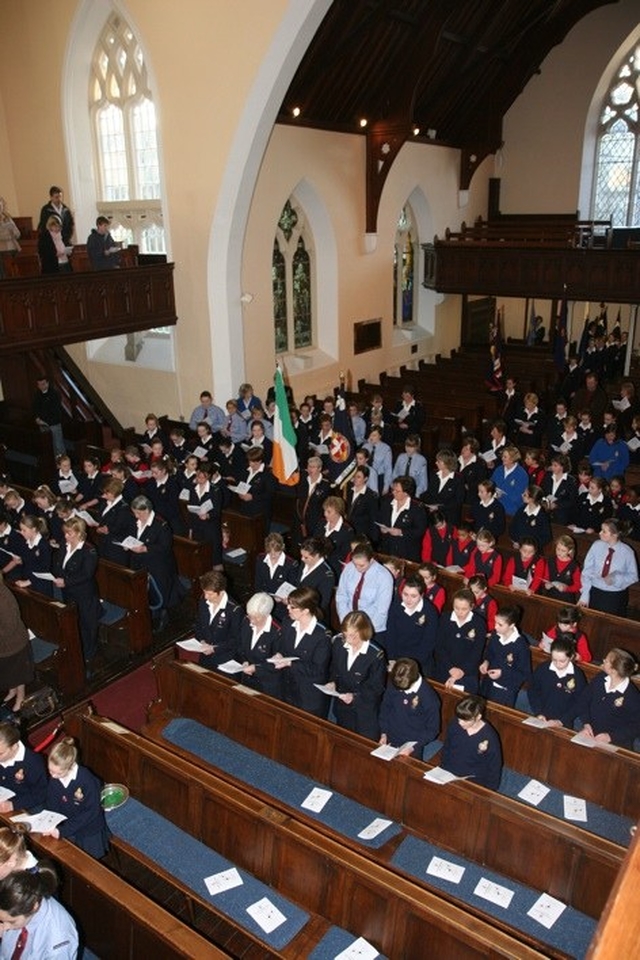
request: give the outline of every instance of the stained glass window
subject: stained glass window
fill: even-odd
[[[393,255],[393,321],[395,325],[410,324],[414,322],[415,253],[417,241],[417,236],[410,207],[406,205],[402,210],[398,219]]]
[[[94,138],[98,176],[98,195],[97,212],[110,218],[114,233],[126,234],[129,241],[138,244],[143,253],[162,252],[166,251],[161,203],[160,168],[156,129],[156,115],[143,52],[137,39],[121,14],[113,12],[107,21],[94,51],[89,87],[89,104],[94,123]]]
[[[304,212],[290,198],[284,206],[278,222],[272,257],[272,277],[274,332],[276,353],[309,348],[314,345],[313,298],[313,248]]]
[[[625,57],[606,95],[600,117],[595,175],[594,179],[593,214],[594,219],[611,219],[614,226],[631,226],[640,224],[640,131],[639,120],[640,98],[640,42]]]

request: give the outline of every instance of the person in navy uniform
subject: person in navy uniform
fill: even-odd
[[[84,458],[83,465],[83,474],[79,477],[78,486],[74,498],[77,508],[88,511],[98,507],[103,487],[104,476],[100,470],[100,460],[96,457],[92,456]]]
[[[213,570],[202,575],[199,580],[203,595],[198,604],[195,628],[195,638],[201,642],[203,652],[199,664],[211,670],[232,659],[237,659],[237,651],[243,614],[242,608],[231,599],[227,592],[227,580],[222,572]]]
[[[286,554],[284,538],[278,533],[269,533],[264,540],[265,552],[258,555],[256,559],[254,578],[254,592],[265,592],[273,597],[284,583],[295,585],[297,581],[298,563]],[[275,618],[280,621],[286,611],[285,601],[279,602],[276,598]]]
[[[8,874],[0,883],[0,926],[2,933],[1,957],[5,960],[21,957],[25,960],[32,960],[48,958],[52,960],[74,960],[78,957],[79,941],[77,929],[71,916],[53,896],[58,886],[58,878],[54,866],[44,860],[26,868],[20,868]]]
[[[467,692],[477,693],[478,687],[478,669],[482,659],[487,631],[486,623],[480,615],[474,611],[474,595],[469,589],[465,588],[456,592],[453,597],[453,612],[448,616],[441,616],[436,643],[436,656],[435,679],[449,687],[454,685],[462,687]]]
[[[379,516],[380,533],[379,550],[383,553],[418,562],[420,561],[422,544],[428,521],[424,506],[418,501],[412,499],[415,492],[415,481],[410,477],[402,476],[394,479],[392,484],[391,495],[385,498],[382,503]]]
[[[78,764],[78,750],[72,737],[65,737],[53,746],[48,756],[48,767],[50,776],[45,799],[45,809],[64,814],[67,818],[49,832],[52,837],[67,839],[97,859],[101,859],[108,851],[109,833],[101,803],[101,783],[95,775],[85,767]]]
[[[450,450],[440,450],[436,456],[437,472],[431,476],[427,490],[420,498],[432,514],[436,511],[441,512],[449,523],[454,525],[460,522],[462,506],[464,498],[464,488],[462,482],[456,472],[458,464],[456,455]]]
[[[575,716],[583,723],[582,732],[597,741],[612,744],[629,749],[634,749],[634,744],[640,737],[640,692],[632,680],[638,669],[638,665],[635,659],[628,651],[614,647],[607,655],[602,664],[603,673],[595,677],[583,690],[575,706]]]
[[[436,607],[425,598],[425,584],[420,576],[407,578],[401,590],[401,603],[393,603],[389,610],[385,640],[385,649],[390,663],[402,658],[409,658],[419,663],[422,674],[426,677],[432,676],[434,667],[434,654],[440,618]]]
[[[440,698],[427,681],[422,678],[417,662],[409,658],[399,658],[395,663],[389,675],[389,682],[385,691],[380,709],[379,718],[381,733],[379,743],[403,748],[400,755],[410,755],[422,760],[424,748],[438,736],[441,724],[440,705]],[[404,747],[404,744],[414,742],[414,746]]]
[[[169,524],[174,535],[185,536],[187,531],[180,507],[180,484],[174,472],[173,464],[169,456],[165,455],[159,459],[152,462],[150,466],[151,477],[146,486],[146,494],[152,502],[155,513]]]
[[[331,495],[323,503],[324,520],[317,527],[314,532],[314,537],[323,537],[328,548],[327,562],[333,571],[337,582],[340,578],[346,559],[350,552],[354,531],[350,525],[345,522],[345,516],[346,508],[344,500],[340,497]]]
[[[323,685],[328,682],[331,653],[331,634],[318,620],[317,591],[306,587],[300,587],[291,593],[287,601],[288,615],[281,628],[279,648],[275,656],[275,668],[282,673],[282,697],[285,702],[302,709],[318,717],[326,718],[329,707],[329,697],[315,687],[316,683]]]
[[[514,706],[519,689],[530,680],[531,666],[529,645],[526,639],[520,634],[516,624],[519,611],[512,607],[500,607],[495,618],[495,628],[489,635],[485,657],[479,667],[479,672],[482,677],[480,691],[487,699],[508,706]]]
[[[552,540],[551,524],[547,513],[543,505],[543,490],[538,486],[532,484],[527,487],[522,496],[523,503],[513,517],[509,529],[509,534],[515,548],[526,538],[534,539],[540,551]]]
[[[477,493],[479,482],[486,479],[488,470],[486,462],[479,456],[480,444],[476,438],[468,436],[463,441],[458,459],[458,475],[463,487],[463,502],[468,508],[477,502],[478,497]]]
[[[0,505],[0,572],[6,579],[13,580],[19,576],[19,568],[21,553],[24,543],[23,539],[17,529],[12,526],[3,505]]]
[[[479,482],[477,490],[478,496],[471,509],[474,526],[477,533],[480,529],[489,530],[497,540],[504,532],[506,528],[506,516],[504,507],[497,498],[496,491],[496,486],[493,480],[487,478]]]
[[[440,765],[446,770],[459,777],[469,778],[475,783],[494,790],[498,789],[502,771],[502,751],[499,737],[496,731],[484,718],[484,702],[479,696],[464,696],[456,705],[455,712],[456,716],[450,722],[446,732],[444,744],[440,759]]]
[[[269,468],[265,465],[265,455],[262,447],[252,447],[246,453],[248,470],[243,479],[249,486],[249,492],[235,494],[241,502],[235,504],[235,508],[241,513],[248,517],[262,518],[266,530],[270,525],[271,502],[275,486],[274,479]]]
[[[269,660],[277,652],[279,645],[280,626],[272,617],[274,599],[265,592],[256,592],[246,603],[246,616],[241,623],[235,659],[243,665],[242,683],[270,696],[281,699],[281,674]]]
[[[346,501],[346,517],[349,524],[357,534],[366,537],[372,544],[378,540],[378,528],[375,523],[378,514],[379,500],[376,492],[369,487],[370,469],[365,465],[356,467],[352,481],[348,483]]]
[[[579,496],[575,505],[571,526],[574,526],[589,533],[598,533],[604,520],[613,517],[614,513],[613,504],[607,493],[607,484],[603,478],[594,476],[589,480],[587,493]]]
[[[47,531],[46,521],[40,517],[24,514],[20,521],[19,529],[22,539],[22,543],[19,549],[21,563],[14,569],[12,578],[18,586],[30,588],[49,597],[53,595],[52,581],[40,579],[36,574],[47,574],[51,573],[52,557],[52,551],[46,535]]]
[[[221,569],[223,552],[222,541],[222,511],[227,505],[231,495],[221,478],[219,464],[203,462],[197,468],[194,485],[189,487],[188,510],[190,535],[198,542],[210,543],[212,548],[212,567]]]
[[[322,505],[331,492],[329,482],[323,478],[322,470],[323,466],[321,457],[311,456],[308,460],[306,469],[307,477],[301,480],[297,488],[296,501],[296,515],[297,527],[303,538],[311,535],[323,518]]]
[[[405,384],[402,389],[402,399],[392,414],[395,425],[394,430],[394,439],[398,442],[402,442],[409,434],[420,434],[425,424],[426,416],[423,405],[415,399],[415,388],[410,384]]]
[[[570,726],[575,713],[575,705],[587,682],[583,672],[575,666],[576,648],[570,635],[561,634],[552,642],[550,652],[551,660],[541,664],[535,669],[527,690],[527,694],[532,713],[540,719],[545,720],[550,727]]]
[[[17,810],[37,811],[44,806],[47,784],[47,778],[44,760],[41,755],[34,752],[21,741],[19,729],[13,722],[3,721],[0,725],[0,786],[13,792],[15,796],[0,803],[0,813],[6,813]]]
[[[301,562],[298,567],[296,582],[296,587],[312,589],[317,593],[319,608],[318,613],[323,623],[329,624],[331,617],[331,602],[335,585],[335,574],[325,559],[325,543],[323,538],[309,537],[300,544],[300,552]]]
[[[567,456],[559,452],[550,458],[549,469],[542,482],[542,488],[545,504],[549,512],[549,516],[552,522],[564,525],[568,524],[572,515],[577,497],[577,483],[571,472],[571,464]]]
[[[64,602],[75,602],[77,606],[80,632],[86,667],[98,652],[98,631],[101,614],[101,609],[96,577],[98,558],[96,550],[87,540],[87,525],[81,518],[73,517],[63,523],[65,547],[58,550],[54,558],[54,585],[63,590]]]
[[[383,652],[372,640],[375,628],[365,611],[357,610],[346,615],[341,624],[341,632],[333,638],[329,676],[329,685],[339,694],[332,701],[338,725],[373,740],[378,741],[380,734],[378,714],[386,682],[386,666]]]
[[[167,611],[179,605],[186,593],[186,589],[180,581],[173,551],[173,537],[169,525],[163,520],[156,516],[149,498],[141,494],[131,502],[131,508],[135,521],[135,526],[132,530],[132,534],[142,545],[130,547],[131,556],[130,563],[132,569],[144,569],[152,578],[162,598],[162,608],[159,618],[159,627],[163,627],[168,617]]]
[[[98,555],[103,559],[126,566],[127,562],[127,552],[120,544],[130,534],[131,524],[131,513],[129,505],[124,499],[123,494],[124,485],[121,480],[110,478],[105,481],[102,496],[104,503],[98,517],[98,526],[95,531],[99,536],[97,542]]]
[[[246,457],[243,450],[232,441],[231,437],[220,436],[219,445],[219,454],[218,461],[220,465],[220,470],[223,480],[234,485],[244,478],[246,471]]]

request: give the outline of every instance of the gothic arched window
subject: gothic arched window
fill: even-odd
[[[303,210],[289,199],[284,206],[278,222],[272,257],[272,277],[275,350],[280,353],[312,347],[314,343],[313,299],[313,250]]]
[[[415,255],[417,247],[417,232],[410,207],[406,205],[402,210],[398,220],[394,245],[393,292],[393,325],[412,324],[415,319],[414,313]]]
[[[614,226],[630,226],[640,224],[640,42],[625,57],[606,94],[599,120],[592,209],[594,219],[611,219]]]
[[[111,219],[113,236],[117,239],[137,243],[143,253],[165,252],[165,242],[162,218],[159,155],[156,132],[156,115],[142,50],[130,27],[119,13],[113,12],[107,21],[94,50],[89,87],[89,103],[92,120],[97,179],[97,212]]]

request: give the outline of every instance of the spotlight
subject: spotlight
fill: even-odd
[[[295,118],[299,117],[300,113],[301,113],[301,109],[299,106],[295,106],[292,110],[292,116]]]
[[[359,126],[364,129],[367,125],[369,121],[365,118],[361,118],[359,121]]]

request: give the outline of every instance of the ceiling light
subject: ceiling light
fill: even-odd
[[[414,136],[418,136],[420,133],[420,127],[418,126],[414,126],[413,130],[413,134]]]
[[[292,114],[294,118],[300,117],[299,116],[301,112],[301,108],[299,106],[295,106],[292,110]]]
[[[368,120],[365,118],[361,118],[359,121],[359,125],[361,128],[365,128],[368,124]]]

